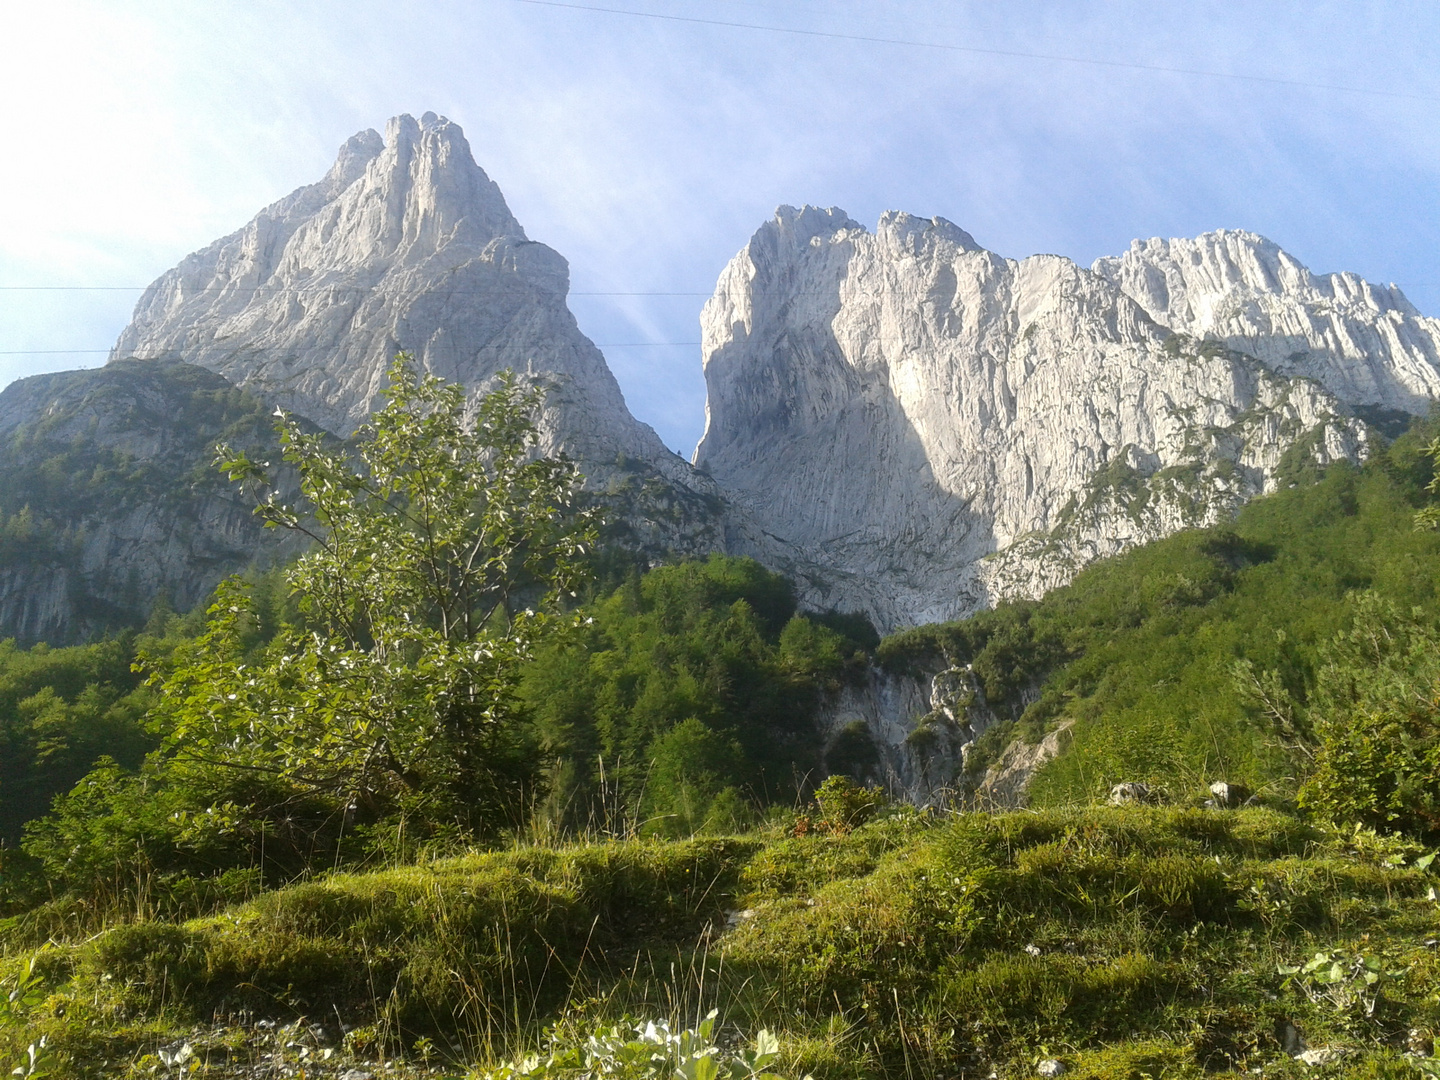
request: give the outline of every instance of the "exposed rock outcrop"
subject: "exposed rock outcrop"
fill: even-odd
[[[293,536],[263,529],[249,502],[212,467],[214,441],[224,437],[261,459],[279,459],[267,405],[209,371],[173,361],[145,363],[126,361],[91,370],[36,376],[13,383],[0,393],[0,633],[23,642],[71,643],[142,623],[161,593],[180,611],[202,601],[223,576],[297,553]]]
[[[327,176],[264,209],[244,228],[187,257],[146,290],[104,369],[23,380],[0,394],[0,510],[8,515],[5,556],[0,562],[0,634],[67,642],[136,623],[163,592],[182,610],[201,600],[222,576],[276,556],[275,534],[263,531],[236,490],[210,468],[211,446],[243,411],[256,439],[267,440],[275,403],[340,436],[348,436],[380,402],[385,372],[397,350],[412,351],[424,368],[482,395],[506,367],[549,387],[540,427],[544,453],[568,453],[587,475],[589,491],[610,509],[609,540],[648,559],[721,549],[725,506],[714,484],[664,447],[652,429],[632,418],[600,351],[581,333],[566,305],[569,265],[551,248],[528,240],[497,187],[474,161],[460,127],[430,113],[390,120],[385,138],[370,130],[348,140]]]
[[[23,381],[0,393],[1,633],[66,641],[136,621],[161,591],[182,608],[201,598],[224,573],[279,555],[235,491],[208,468],[210,443],[238,425],[263,440],[270,402],[345,437],[379,404],[389,360],[401,349],[478,397],[506,367],[548,386],[541,449],[575,457],[615,520],[609,539],[649,558],[723,550],[749,554],[795,578],[807,606],[865,611],[882,630],[961,616],[1009,597],[1042,595],[1094,560],[1188,527],[1218,522],[1304,464],[1364,459],[1373,428],[1427,410],[1440,393],[1440,320],[1423,318],[1400,293],[1348,274],[1314,275],[1268,240],[1242,231],[1142,243],[1087,270],[1057,255],[1002,259],[950,222],[887,212],[872,233],[837,209],[781,207],[725,269],[702,315],[707,423],[692,469],[630,414],[600,352],[568,311],[569,266],[557,252],[528,238],[454,123],[428,112],[349,139],[327,176],[266,208],[241,230],[188,257],[146,290],[106,369]],[[903,677],[879,671],[840,692],[826,712],[827,755],[870,754],[868,769],[922,802],[940,798],[964,768],[966,748],[995,718],[963,668]],[[1061,746],[1061,736],[1005,753],[984,781],[996,802],[1019,800],[1026,777]],[[61,497],[44,485],[66,475]]]
[[[1025,806],[1029,784],[1041,767],[1059,755],[1069,742],[1073,720],[1065,720],[1045,734],[1038,743],[1031,744],[1020,737],[1012,740],[995,763],[989,766],[981,782],[970,797],[971,804],[979,808],[1001,810]]]
[[[203,367],[344,437],[379,405],[386,369],[398,350],[410,351],[426,369],[481,395],[501,369],[509,368],[551,386],[541,424],[543,451],[563,451],[579,462],[594,491],[611,493],[623,540],[645,551],[696,553],[719,548],[721,503],[712,484],[664,446],[651,428],[633,419],[599,349],[581,332],[567,306],[569,264],[549,246],[529,240],[495,184],[475,162],[459,125],[428,112],[419,121],[404,115],[390,120],[384,137],[367,130],[348,140],[327,176],[264,209],[244,228],[191,255],[148,288],[111,356],[180,359]]]
[[[1440,320],[1421,316],[1397,287],[1373,284],[1352,273],[1316,275],[1271,241],[1247,231],[1219,230],[1191,239],[1134,241],[1125,255],[1097,260],[1092,268],[1141,305],[1156,322],[1197,338],[1219,340],[1262,361],[1275,373],[1312,378],[1349,406],[1423,414],[1440,394]]]
[[[1127,274],[1090,271],[1056,255],[1004,260],[947,221],[887,212],[873,234],[838,210],[782,207],[726,268],[702,315],[708,422],[694,459],[759,527],[739,543],[797,577],[810,604],[867,610],[882,628],[955,618],[1011,596],[1036,596],[1064,582],[1086,563],[1188,526],[1214,523],[1250,497],[1273,488],[1288,452],[1324,462],[1365,457],[1369,429],[1352,414],[1349,385],[1336,376],[1333,390],[1221,343],[1178,334],[1116,283]],[[1435,371],[1432,321],[1407,314],[1408,350],[1374,355],[1375,384],[1391,388],[1354,401],[1418,409]],[[1386,292],[1366,325],[1384,323],[1404,298]],[[1201,282],[1196,277],[1187,310],[1199,310]]]

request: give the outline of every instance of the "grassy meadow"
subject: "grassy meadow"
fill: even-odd
[[[1415,1078],[1440,1074],[1440,633],[1440,533],[1414,526],[1433,493],[1436,423],[1423,420],[1360,467],[1300,468],[1225,525],[1188,531],[1091,567],[1045,598],[880,638],[861,615],[800,610],[792,583],[749,560],[720,558],[600,575],[586,560],[597,536],[567,465],[524,457],[529,400],[513,386],[491,395],[483,438],[463,426],[458,392],[409,376],[401,363],[395,395],[360,448],[367,470],[298,428],[283,434],[289,460],[331,532],[290,567],[222,586],[208,612],[156,609],[148,625],[84,646],[0,646],[0,1071],[24,1078],[482,1077],[486,1080],[947,1080],[1049,1076],[1121,1080],[1218,1076]],[[958,670],[995,722],[981,735],[949,800],[921,811],[872,788],[883,756],[866,731],[826,739],[826,711],[847,687]],[[1012,740],[1035,742],[1064,723],[1069,746],[1034,776],[1028,810],[977,813],[966,796]],[[1259,792],[1243,809],[1204,805],[1216,779]],[[1104,805],[1118,781],[1148,783],[1155,805]],[[284,529],[302,523],[273,493],[261,508]],[[259,465],[239,454],[225,468],[258,484]]]
[[[180,922],[133,914],[97,931],[81,913],[52,905],[8,921],[0,973],[9,988],[26,987],[0,1028],[0,1060],[22,1061],[41,1037],[48,1076],[255,1075],[485,1075],[530,1052],[581,1045],[589,1034],[633,1017],[689,1028],[718,1009],[719,1045],[734,1047],[765,1027],[779,1035],[781,1075],[826,1078],[1030,1077],[1041,1060],[1059,1060],[1074,1078],[1197,1077],[1262,1069],[1265,1076],[1413,1077],[1427,1060],[1405,1054],[1440,1026],[1440,908],[1425,848],[1368,831],[1319,827],[1277,810],[1133,807],[929,815],[893,806],[859,827],[795,836],[785,820],[741,836],[526,844],[365,873],[332,873]],[[1290,1055],[1303,1044],[1329,1060],[1310,1066]]]

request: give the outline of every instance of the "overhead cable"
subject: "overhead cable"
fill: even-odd
[[[111,353],[115,349],[51,349],[29,350],[0,350],[0,355],[86,355]],[[598,348],[665,347],[699,347],[702,343],[697,341],[685,342],[633,342],[611,343],[592,343]],[[477,349],[504,349],[529,350],[531,346],[521,345],[481,345]]]
[[[909,47],[996,57],[1038,60],[1158,73],[1188,75],[1410,100],[1440,101],[1440,96],[1362,87],[1346,86],[1270,76],[1075,56],[968,46],[916,39],[896,38],[807,29],[623,9],[551,0],[514,0],[529,5],[681,23],[761,31],[807,37]]]
[[[224,285],[206,287],[191,291],[189,295],[197,295],[214,291],[241,292],[282,292],[321,293],[333,290],[372,290],[379,287],[336,283],[311,286],[260,286],[248,287]],[[32,285],[0,285],[0,291],[145,291],[152,286]],[[623,296],[646,297],[683,296],[687,297],[712,296],[712,292],[610,291],[568,291],[567,296]],[[478,289],[446,289],[433,291],[453,295],[484,292]]]

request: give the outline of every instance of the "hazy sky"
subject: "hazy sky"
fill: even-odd
[[[140,286],[293,188],[321,177],[344,138],[400,112],[437,111],[457,121],[529,234],[568,257],[575,291],[709,293],[720,269],[779,203],[837,205],[871,226],[885,208],[949,217],[1003,256],[1060,252],[1085,264],[1142,236],[1187,236],[1222,226],[1265,233],[1316,271],[1351,269],[1375,280],[1400,282],[1422,312],[1440,315],[1440,4],[1425,3],[885,2],[874,0],[596,0],[588,9],[515,0],[441,2],[85,2],[0,0],[0,94],[7,132],[0,162],[0,286]],[[139,292],[4,289],[0,302],[0,383],[34,372],[100,364],[104,354],[15,351],[109,349]],[[633,411],[687,457],[701,431],[704,388],[697,345],[605,349]],[[598,343],[695,343],[702,296],[573,298],[580,324]],[[905,40],[916,45],[853,40],[823,34]],[[798,35],[713,22],[808,30]]]

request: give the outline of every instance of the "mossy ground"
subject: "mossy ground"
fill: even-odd
[[[1420,848],[1393,839],[1321,829],[1280,811],[1130,807],[930,817],[902,811],[841,835],[790,836],[781,826],[743,837],[523,846],[370,873],[335,875],[285,888],[187,923],[135,921],[40,944],[24,919],[9,926],[0,976],[13,985],[32,956],[46,995],[0,1023],[0,1062],[8,1068],[43,1034],[50,1076],[307,1075],[386,1056],[404,1069],[460,1075],[533,1044],[554,1023],[577,1031],[624,1015],[692,1021],[714,1007],[731,1031],[778,1030],[791,1074],[830,1078],[1030,1077],[1039,1058],[1059,1058],[1072,1078],[1191,1077],[1262,1070],[1264,1076],[1422,1076],[1406,1045],[1440,1029],[1440,913]],[[1378,960],[1384,974],[1325,983],[1280,972],[1326,951],[1350,973],[1362,955]],[[1328,1064],[1308,1066],[1284,1052],[1287,1029],[1337,1053]],[[167,1067],[160,1056],[190,1041],[190,1060]]]

